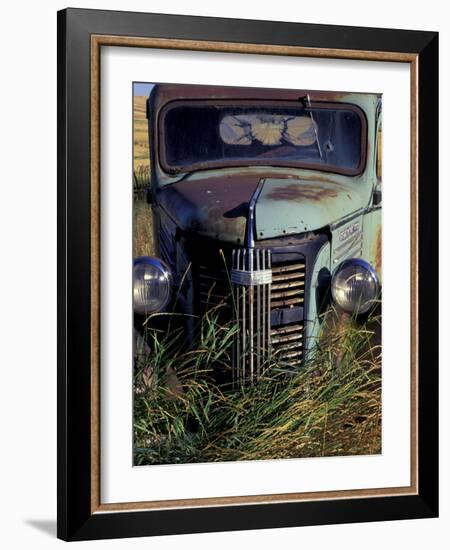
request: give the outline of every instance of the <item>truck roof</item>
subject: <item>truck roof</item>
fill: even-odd
[[[183,84],[156,84],[152,90],[149,97],[152,107],[156,111],[168,102],[176,100],[198,100],[203,99],[234,100],[278,100],[295,101],[309,96],[310,101],[359,103],[370,96],[374,99],[379,99],[381,94],[371,94],[355,92],[335,91],[323,91],[304,89],[263,88]]]

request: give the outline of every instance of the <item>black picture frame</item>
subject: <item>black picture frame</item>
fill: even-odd
[[[431,32],[184,16],[77,9],[58,11],[58,475],[58,537],[65,540],[79,540],[267,528],[434,517],[438,515],[438,156],[438,34]],[[93,35],[163,38],[173,40],[215,41],[239,44],[259,44],[340,50],[344,52],[394,52],[417,56],[418,198],[418,315],[418,490],[416,495],[383,496],[376,498],[348,498],[310,501],[145,510],[96,513],[92,511],[92,487],[95,482],[92,466],[91,361],[93,352],[91,334],[91,224],[91,39]]]

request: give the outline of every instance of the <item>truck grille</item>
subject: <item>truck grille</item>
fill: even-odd
[[[231,284],[229,280],[229,276],[225,267],[221,268],[217,265],[213,270],[209,265],[200,264],[198,267],[198,289],[200,306],[203,312],[211,309],[220,307],[229,310],[231,309]]]
[[[303,304],[304,300],[305,268],[304,262],[300,263],[286,263],[274,265],[272,269],[272,275],[271,298],[273,308],[289,308],[294,306]]]
[[[292,263],[285,262],[274,265],[272,269],[271,302],[272,310],[291,310],[298,307],[303,307],[304,303],[305,285],[305,263],[304,261]],[[303,320],[297,320],[277,327],[272,326],[271,333],[271,338],[272,354],[285,365],[294,367],[298,365],[302,358],[303,354],[303,337],[304,325]]]
[[[297,253],[295,261],[286,261],[286,255],[281,259],[268,248],[241,249],[225,250],[226,258],[221,251],[215,250],[196,263],[196,275],[197,303],[201,315],[208,311],[217,310],[220,321],[227,323],[234,320],[237,329],[237,333],[234,341],[232,359],[232,381],[234,386],[254,382],[262,372],[270,356],[276,358],[282,366],[295,368],[300,365],[303,355],[305,282],[306,278],[304,257]]]
[[[247,381],[251,382],[260,375],[265,358],[270,354],[271,300],[271,284],[272,280],[271,261],[271,251],[264,249],[239,249],[232,252],[232,264],[231,279],[234,291],[234,318],[238,328],[238,332],[233,351],[233,363],[232,367],[234,384],[241,384]]]
[[[271,336],[272,350],[275,357],[279,360],[291,366],[297,366],[301,359],[303,354],[303,323],[298,323],[296,324],[286,325],[271,330]]]

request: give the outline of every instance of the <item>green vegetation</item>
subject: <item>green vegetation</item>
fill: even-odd
[[[148,330],[149,354],[140,354],[136,360],[134,418],[135,464],[182,463],[374,454],[381,452],[381,387],[380,348],[372,343],[379,319],[371,318],[363,327],[350,323],[320,342],[315,353],[298,372],[287,374],[285,365],[274,357],[268,358],[263,374],[256,384],[234,389],[216,385],[213,373],[218,366],[225,368],[229,365],[235,326],[220,326],[213,310],[201,320],[200,339],[196,349],[187,349],[182,342],[183,332]]]

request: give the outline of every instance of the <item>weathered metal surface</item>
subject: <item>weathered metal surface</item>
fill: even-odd
[[[343,261],[349,258],[357,258],[362,256],[363,240],[363,216],[362,213],[357,216],[352,216],[350,220],[344,223],[339,224],[335,227],[331,227],[332,240],[331,259],[331,272]]]
[[[348,101],[349,98],[369,95],[363,94],[342,92],[324,91],[316,91],[296,89],[262,88],[243,87],[208,85],[194,85],[163,84],[155,86],[153,90],[154,106],[159,108],[171,101],[186,99],[212,99],[223,100],[227,99],[246,100],[264,99],[265,100],[285,100],[298,101],[300,98],[309,94],[311,102],[316,101]]]
[[[271,335],[272,354],[287,368],[295,368],[300,365],[304,350],[304,317],[306,270],[306,258],[302,255],[295,258],[291,256],[273,265],[273,280],[271,290],[271,302],[272,312]]]
[[[362,257],[374,267],[381,283],[382,279],[382,237],[381,214],[381,208],[375,208],[367,212],[363,219],[363,248]]]
[[[306,358],[311,349],[313,349],[321,329],[321,322],[320,316],[328,306],[329,300],[329,286],[331,279],[330,265],[331,261],[331,242],[325,241],[315,255],[314,260],[309,266],[309,286],[307,292],[307,309],[305,317],[304,348]]]
[[[259,197],[256,202],[256,225],[255,238],[259,240],[297,234],[320,229],[364,207],[367,203],[370,190],[364,186],[345,184],[334,178],[319,178],[307,179],[288,177],[273,177],[270,173],[266,178]],[[246,236],[247,218],[251,199],[261,179],[258,174],[249,169],[247,171],[209,178],[189,178],[161,189],[156,196],[158,202],[181,229],[229,242],[244,243]]]
[[[248,202],[253,194],[260,180],[258,176],[249,174],[241,175],[225,176],[199,180],[191,179],[179,182],[165,188],[158,193],[156,197],[158,202],[167,213],[177,224],[179,228],[185,231],[191,231],[220,240],[240,243],[244,242],[247,222]]]
[[[272,282],[272,272],[269,270],[263,270],[258,267],[257,270],[251,272],[247,271],[243,271],[238,269],[233,269],[231,273],[231,282],[237,285],[246,286],[258,286],[268,284]]]
[[[256,223],[257,237],[261,239],[318,230],[366,206],[368,201],[368,192],[367,187],[347,184],[326,177],[321,181],[298,178],[297,180],[267,178],[256,208]]]

